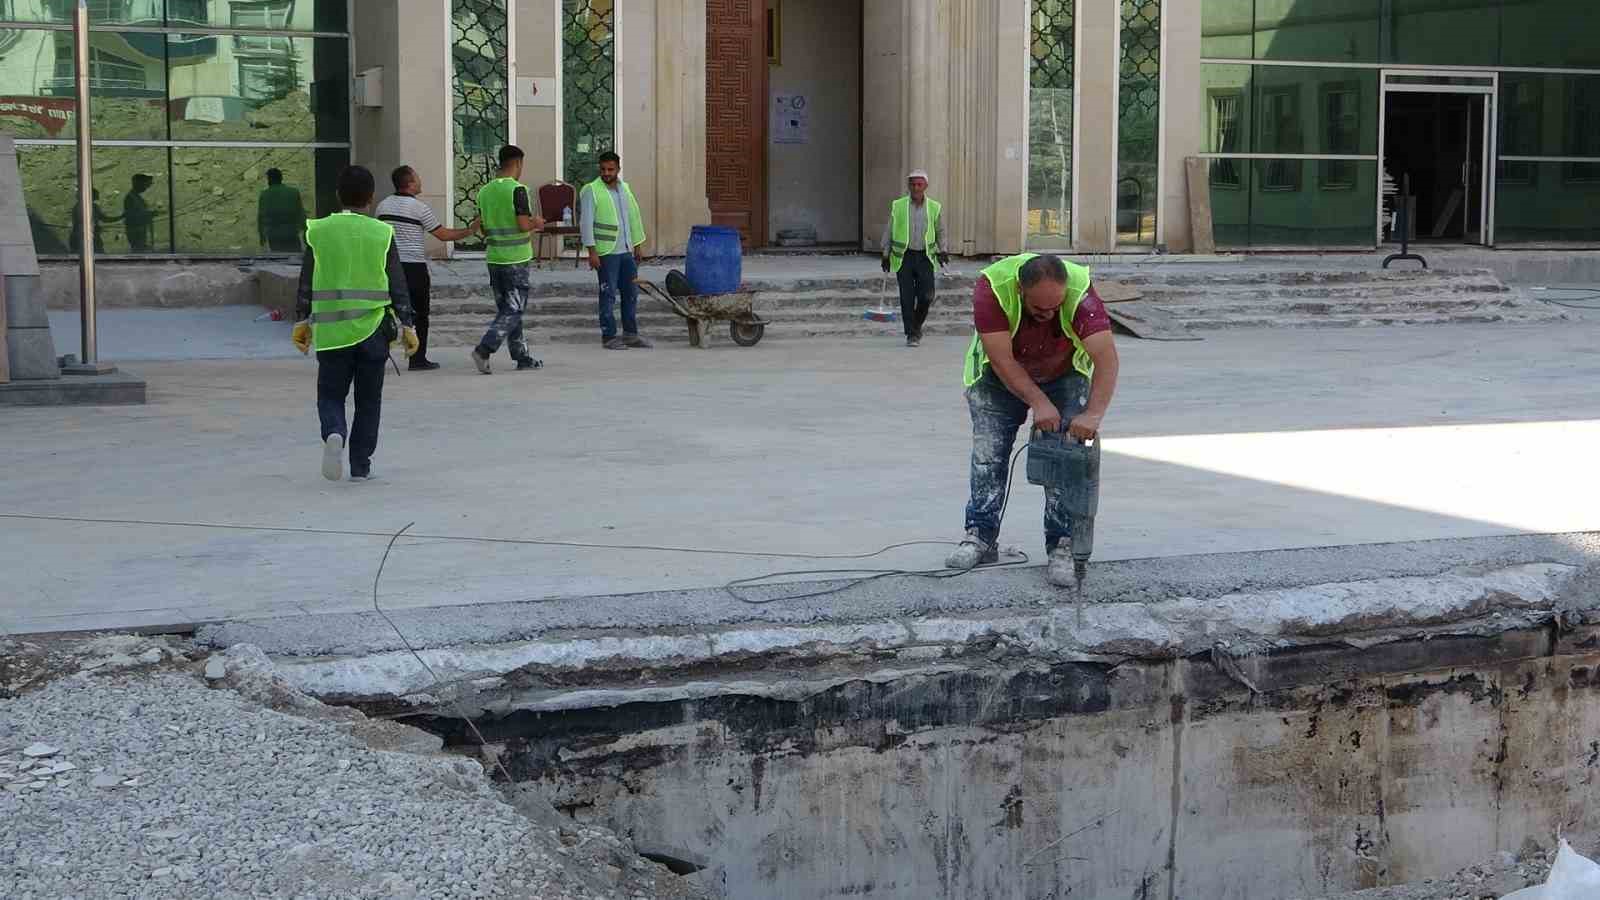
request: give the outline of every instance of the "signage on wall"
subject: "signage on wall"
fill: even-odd
[[[772,105],[772,142],[778,144],[807,144],[809,136],[809,114],[806,97],[799,94],[778,94],[773,96]]]

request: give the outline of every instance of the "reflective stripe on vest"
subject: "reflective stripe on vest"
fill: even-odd
[[[1059,312],[1061,328],[1074,344],[1073,368],[1086,378],[1092,378],[1094,368],[1092,360],[1072,326],[1076,312],[1090,285],[1091,271],[1086,267],[1063,260],[1067,273],[1067,283],[1063,289],[1064,299]],[[1023,302],[1018,285],[1018,276],[1022,265],[1039,254],[1024,253],[1000,260],[983,269],[980,274],[987,280],[1008,319],[1010,332],[1014,336],[1020,327]],[[964,384],[969,388],[981,379],[990,363],[979,334],[975,331],[964,363]]]
[[[584,186],[583,191],[589,194],[593,207],[593,227],[595,252],[599,256],[607,256],[617,251],[616,244],[620,231],[618,214],[611,192],[601,179],[597,179]],[[630,242],[635,247],[645,242],[645,234],[640,211],[633,193],[626,182],[619,182],[621,191],[628,204],[628,226]]]
[[[890,257],[892,273],[899,273],[904,255],[909,244],[910,230],[910,196],[902,196],[891,203]],[[929,257],[935,269],[939,268],[936,251],[936,229],[942,208],[940,202],[925,197],[926,223],[924,242],[924,251]]]
[[[343,212],[307,222],[306,242],[313,252],[313,262],[310,318],[314,348],[320,351],[340,349],[360,343],[376,331],[391,305],[386,259],[395,233],[391,225],[358,213]]]
[[[515,197],[516,191],[525,187],[517,179],[502,177],[491,181],[479,190],[477,200],[485,236],[487,262],[496,265],[511,265],[529,262],[533,257],[532,234],[522,230],[517,220]]]

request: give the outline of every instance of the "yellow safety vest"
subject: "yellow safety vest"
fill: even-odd
[[[519,227],[515,204],[515,192],[524,186],[514,178],[502,177],[491,181],[480,188],[476,199],[486,237],[486,259],[488,263],[498,265],[512,265],[528,262],[533,258],[532,235]]]
[[[909,245],[910,229],[910,196],[902,196],[891,203],[891,239],[890,248],[891,272],[898,273],[902,265],[903,257]],[[936,251],[936,227],[943,209],[939,202],[930,198],[924,198],[927,214],[924,241],[924,250],[932,262],[936,271],[939,267]]]
[[[600,178],[585,185],[583,191],[589,195],[593,204],[593,224],[596,255],[607,256],[615,252],[619,228],[618,212],[609,189]],[[627,251],[645,242],[645,233],[638,204],[632,191],[626,182],[619,182],[622,194],[626,197],[628,204],[628,227],[631,246],[623,249]]]
[[[1059,311],[1061,328],[1074,344],[1073,368],[1087,378],[1092,378],[1094,368],[1092,360],[1072,325],[1077,310],[1090,285],[1091,273],[1089,268],[1064,260],[1068,276],[1064,291],[1064,300]],[[1010,333],[1014,336],[1020,327],[1023,302],[1018,285],[1019,271],[1026,262],[1039,254],[1023,253],[997,261],[981,271],[981,276],[987,279],[1009,321]],[[964,383],[969,388],[982,377],[990,364],[980,336],[975,330],[965,361]]]
[[[339,349],[360,343],[376,331],[391,306],[386,264],[395,229],[386,223],[359,213],[345,211],[306,222],[306,241],[313,253],[313,264],[310,319],[315,349],[319,351]]]

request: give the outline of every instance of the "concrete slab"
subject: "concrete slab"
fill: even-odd
[[[3,422],[11,463],[0,489],[0,571],[8,572],[0,613],[5,629],[61,630],[76,617],[101,625],[120,610],[178,608],[208,617],[359,611],[371,602],[372,575],[389,534],[415,521],[385,570],[384,601],[391,609],[527,601],[710,587],[780,569],[937,567],[945,548],[922,544],[858,562],[519,543],[524,541],[715,548],[742,553],[859,554],[895,541],[959,536],[971,439],[957,366],[965,341],[952,336],[910,351],[896,343],[766,340],[756,351],[665,349],[617,354],[584,347],[541,347],[548,368],[535,373],[476,376],[462,356],[437,373],[390,378],[376,469],[387,481],[360,485],[321,481],[309,359],[143,364],[152,403],[146,407],[10,411]],[[1600,483],[1583,477],[1600,434],[1598,323],[1583,320],[1554,329],[1520,326],[1223,333],[1197,344],[1123,343],[1124,379],[1108,428],[1098,560],[1600,528]],[[1036,488],[1019,488],[1002,539],[1038,556],[1041,497]]]
[[[70,375],[55,379],[16,381],[0,384],[0,406],[96,406],[142,404],[146,402],[146,381],[135,374],[121,371],[98,375]]]

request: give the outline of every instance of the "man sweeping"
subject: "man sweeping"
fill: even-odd
[[[1083,441],[1096,439],[1118,382],[1119,360],[1105,307],[1093,289],[1089,269],[1048,254],[1025,253],[1003,259],[983,269],[973,291],[975,333],[966,355],[964,381],[973,431],[969,500],[965,516],[966,537],[946,561],[949,568],[964,570],[998,561],[997,547],[1014,440],[1031,413],[1033,429],[1058,432],[1064,426],[1073,437]],[[1048,582],[1064,587],[1076,584],[1071,546],[1072,523],[1060,489],[1046,489],[1044,532]]]
[[[896,274],[901,304],[907,347],[920,346],[922,330],[935,296],[937,269],[947,264],[949,255],[945,252],[941,203],[927,196],[928,176],[924,170],[916,169],[907,175],[907,194],[893,201],[880,245],[883,249],[882,271]]]
[[[523,318],[530,290],[529,264],[533,258],[532,233],[544,228],[544,220],[533,212],[527,187],[520,182],[525,153],[515,145],[505,145],[499,152],[499,170],[496,178],[479,189],[476,199],[486,243],[486,260],[497,311],[496,316],[471,354],[472,361],[480,374],[491,374],[490,358],[504,342],[519,371],[542,368],[543,363],[531,356],[523,331]]]
[[[419,348],[407,286],[391,226],[365,214],[372,202],[376,182],[368,169],[349,165],[338,175],[337,192],[343,211],[306,223],[306,246],[301,268],[292,341],[303,354],[315,346],[318,361],[317,402],[323,444],[322,475],[335,482],[343,477],[343,455],[348,443],[350,481],[367,481],[371,476],[371,459],[377,443],[384,377],[390,343],[399,336],[409,357]],[[355,412],[351,428],[346,425],[345,403],[353,384]]]

